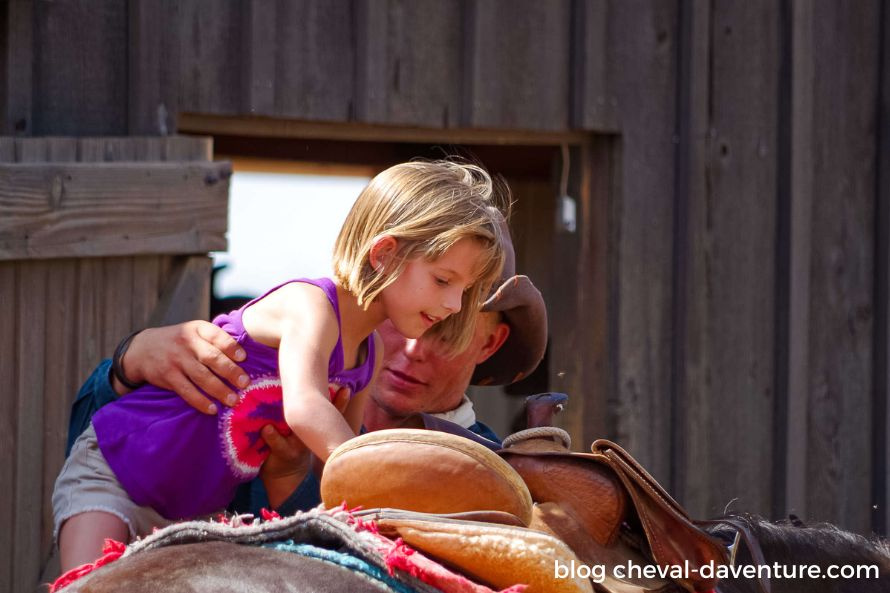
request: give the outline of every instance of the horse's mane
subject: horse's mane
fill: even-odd
[[[731,524],[744,525],[761,550],[768,564],[778,563],[785,566],[800,565],[819,565],[823,571],[832,565],[874,565],[878,567],[879,578],[843,579],[774,579],[771,583],[773,591],[854,591],[861,593],[884,591],[890,578],[890,544],[885,540],[876,536],[868,537],[846,531],[828,523],[819,523],[808,525],[793,516],[778,522],[771,522],[759,516],[747,514],[732,514],[722,518],[728,523],[707,528],[711,534],[730,542],[736,533]],[[746,587],[738,587],[733,583],[727,583],[719,589],[726,592],[755,590],[750,582]],[[751,554],[743,542],[740,546],[738,561],[751,564]]]

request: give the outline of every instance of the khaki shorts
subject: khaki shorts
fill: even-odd
[[[54,518],[54,539],[58,541],[59,530],[66,520],[83,512],[98,511],[109,513],[118,517],[128,526],[131,539],[150,534],[155,527],[160,528],[173,523],[149,507],[136,505],[118,481],[99,448],[92,423],[77,440],[56,481],[52,499]]]

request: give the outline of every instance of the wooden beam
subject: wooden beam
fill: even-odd
[[[227,199],[231,167],[229,163],[66,163],[62,164],[0,164],[0,260],[88,256],[202,253],[226,248]]]
[[[367,124],[320,123],[299,120],[258,117],[230,117],[188,113],[180,113],[178,133],[283,138],[299,138],[356,141],[372,141],[493,145],[554,145],[582,143],[589,134],[573,131],[539,131],[515,129],[451,129],[390,126]]]

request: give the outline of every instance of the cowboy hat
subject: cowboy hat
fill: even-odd
[[[505,260],[500,282],[495,285],[489,297],[482,305],[481,312],[500,312],[510,329],[509,335],[502,347],[476,367],[470,383],[476,385],[504,385],[513,383],[525,377],[535,369],[543,358],[546,347],[548,330],[546,309],[542,295],[526,275],[515,275],[515,253],[506,220],[501,216],[501,227],[505,250]]]

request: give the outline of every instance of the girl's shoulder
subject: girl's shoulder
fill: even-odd
[[[296,315],[303,316],[308,314],[317,315],[321,312],[329,312],[334,315],[330,298],[327,291],[323,287],[313,283],[295,280],[283,284],[259,300],[254,304],[270,310],[277,310],[279,314],[289,316]]]
[[[245,329],[253,339],[276,348],[282,333],[299,328],[300,332],[315,335],[339,335],[339,319],[325,291],[320,287],[313,284],[299,281],[291,281],[278,287],[254,302],[243,311],[242,318]]]

